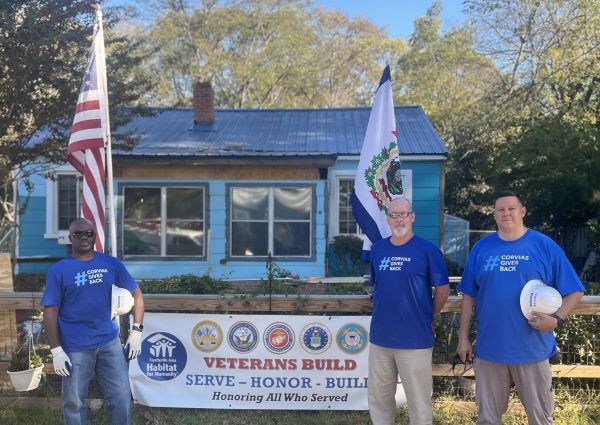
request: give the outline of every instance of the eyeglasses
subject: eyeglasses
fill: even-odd
[[[387,216],[393,219],[400,218],[406,218],[413,214],[413,211],[403,211],[399,212],[390,212],[386,215],[389,215]]]
[[[76,231],[70,234],[70,235],[79,240],[85,238],[83,237],[90,239],[94,237],[95,236],[95,232],[93,231]]]
[[[452,362],[452,372],[454,376],[462,376],[468,371],[473,368],[473,362],[470,360],[463,362],[460,358],[458,354],[456,354]],[[462,368],[456,366],[463,365],[462,370],[463,371],[459,370]]]

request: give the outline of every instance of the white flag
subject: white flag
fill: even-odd
[[[353,214],[365,237],[362,260],[368,261],[371,245],[378,240],[391,235],[386,219],[387,207],[393,199],[403,194],[396,126],[392,94],[390,70],[389,64],[384,70],[375,98],[371,112],[362,148],[358,168],[356,173],[354,190],[351,199]]]

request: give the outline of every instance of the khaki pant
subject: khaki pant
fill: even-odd
[[[431,399],[433,383],[432,378],[432,349],[394,349],[381,347],[371,343],[369,347],[368,400],[370,415],[374,425],[390,425],[395,423],[395,413],[396,405],[395,398],[398,376],[399,374],[406,397],[409,411],[410,425],[427,425],[432,424],[432,408]]]
[[[551,368],[548,360],[536,363],[522,364],[500,364],[476,358],[474,364],[476,380],[476,398],[478,410],[478,425],[496,425],[501,424],[502,415],[507,411],[511,380],[514,384],[527,415],[529,425],[553,425],[554,397],[552,387],[552,377]]]

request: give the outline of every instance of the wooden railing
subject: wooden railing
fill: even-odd
[[[308,313],[343,313],[366,314],[371,312],[372,300],[368,295],[330,295],[316,294],[284,295],[276,294],[270,295],[207,295],[185,294],[144,294],[146,311],[227,312],[260,313],[271,312]],[[5,292],[0,294],[0,309],[32,309],[32,303],[35,309],[41,308],[39,303],[42,293],[36,292]],[[600,315],[600,296],[584,296],[580,304],[576,306],[572,314],[581,315]],[[447,312],[459,312],[461,296],[450,296],[442,311]]]

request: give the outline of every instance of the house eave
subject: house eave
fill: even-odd
[[[270,156],[201,156],[197,157],[185,156],[180,157],[174,156],[125,155],[120,156],[114,155],[113,162],[115,166],[138,165],[166,165],[170,166],[183,165],[272,165],[308,165],[316,167],[329,167],[335,165],[337,155],[324,155]]]

